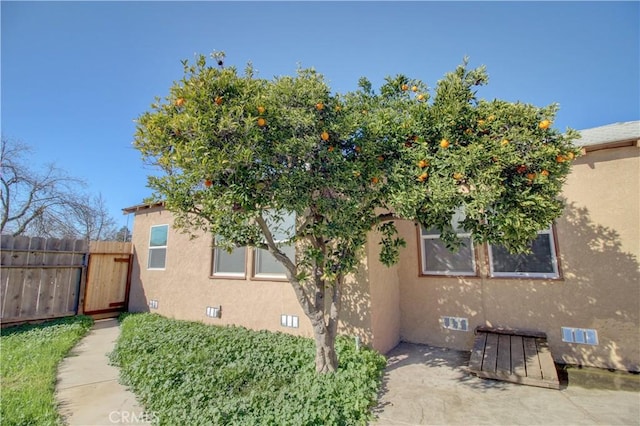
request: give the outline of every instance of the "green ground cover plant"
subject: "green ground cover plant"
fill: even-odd
[[[94,322],[90,317],[78,316],[50,321],[35,325],[25,325],[2,330],[1,340],[0,361],[2,382],[1,409],[1,422],[3,426],[16,425],[52,425],[63,424],[57,411],[54,395],[57,367],[59,363],[69,351],[88,331]]]
[[[120,337],[111,356],[112,362],[120,368],[123,383],[130,386],[149,412],[149,417],[161,424],[219,425],[226,424],[259,425],[349,425],[366,424],[371,418],[371,408],[375,404],[386,360],[383,356],[367,348],[356,349],[352,339],[338,338],[336,347],[341,360],[340,367],[335,373],[322,375],[316,373],[314,366],[315,346],[312,339],[264,331],[253,331],[240,327],[207,325],[200,323],[168,319],[156,314],[126,315],[122,320]]]

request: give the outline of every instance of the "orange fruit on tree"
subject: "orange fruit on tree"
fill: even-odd
[[[361,152],[361,148],[358,146],[356,146],[355,149],[355,151],[359,153]]]
[[[334,146],[329,146],[328,148],[328,152],[333,152],[334,150]]]
[[[509,144],[509,140],[505,138],[505,139],[502,140],[501,143],[502,146],[507,146]]]
[[[327,131],[323,131],[321,134],[321,138],[324,142],[325,141],[329,140],[330,135],[329,134]]]
[[[420,174],[417,179],[419,182],[423,182],[427,179],[428,175],[428,173],[426,172],[424,172]]]
[[[556,162],[559,163],[563,163],[565,160],[564,156],[560,155],[556,156]]]
[[[463,132],[468,135],[472,134],[472,130],[469,128],[468,128]]]
[[[265,107],[263,106],[258,106],[257,109],[259,114],[264,114],[265,110]]]
[[[424,94],[420,94],[417,96],[417,100],[419,101],[423,101],[425,100],[425,96]]]
[[[549,176],[549,171],[545,169],[546,170],[543,170],[539,173],[543,176]]]
[[[204,181],[204,185],[207,187],[213,186],[212,185],[212,181],[208,179]]]
[[[478,121],[477,119],[477,123],[479,126],[483,126],[485,124],[485,120],[483,119],[479,119]]]
[[[424,160],[420,160],[418,163],[418,165],[420,168],[424,168],[428,166],[428,161]]]
[[[315,107],[316,107],[317,110],[320,111],[324,109],[324,104],[322,102],[318,102]]]
[[[542,129],[546,129],[550,127],[551,123],[550,121],[545,119],[546,120],[542,120],[539,124],[539,128]]]
[[[179,107],[183,105],[185,103],[185,99],[183,98],[179,98],[175,101],[175,105]]]
[[[445,149],[449,147],[450,146],[450,142],[445,138],[443,138],[440,142],[440,144],[439,144],[441,148],[445,148]]]
[[[453,178],[456,180],[461,180],[463,177],[462,173],[458,172],[456,172],[453,174]]]
[[[384,157],[381,155],[377,157],[377,160],[381,162],[384,161]]]
[[[569,160],[573,160],[575,158],[575,154],[573,152],[569,152],[565,155],[565,159]]]
[[[374,176],[375,177],[372,177],[371,181],[374,185],[375,184],[379,183],[379,178]]]
[[[223,102],[223,98],[219,96],[217,96],[214,101],[217,105],[221,105]]]
[[[402,91],[407,91],[409,88],[410,87],[406,84],[403,84],[401,87]]]
[[[341,107],[342,106],[339,105],[335,106],[335,110],[336,112],[340,112],[341,111]]]
[[[266,126],[266,120],[264,118],[260,117],[261,118],[258,118],[257,122],[258,126],[262,127]]]
[[[525,176],[531,181],[533,180],[537,177],[536,173],[529,173]]]
[[[418,91],[418,87],[415,85],[411,87],[411,89],[413,92],[417,92]]]

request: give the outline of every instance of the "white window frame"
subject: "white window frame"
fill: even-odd
[[[476,256],[474,244],[470,233],[462,229],[460,225],[465,218],[464,208],[460,207],[455,210],[451,219],[451,224],[458,238],[468,238],[471,252],[471,270],[460,271],[452,270],[433,271],[427,269],[426,260],[427,251],[425,245],[425,241],[431,239],[440,240],[440,235],[437,231],[431,232],[423,227],[419,227],[420,237],[421,267],[421,271],[423,275],[452,276],[477,276]],[[451,251],[450,254],[457,254]]]
[[[286,273],[270,273],[258,272],[258,264],[260,257],[262,253],[266,253],[271,256],[274,256],[266,249],[256,248],[254,251],[254,273],[253,277],[259,279],[263,278],[270,279],[286,279]],[[277,244],[287,241],[286,239],[282,241],[273,241]],[[293,244],[286,244],[286,246],[293,246]],[[281,266],[284,268],[284,265]]]
[[[150,228],[148,248],[148,255],[147,270],[165,270],[166,268],[167,253],[169,232],[169,224],[162,224],[160,225],[152,225]],[[165,246],[151,246],[151,240],[153,233],[153,228],[165,227],[166,231]],[[155,250],[162,250],[162,248],[165,252],[164,265],[161,267],[151,267],[150,263],[151,261],[151,252]]]
[[[471,254],[471,264],[472,270],[468,271],[443,270],[439,271],[431,270],[427,270],[426,259],[426,252],[425,241],[431,239],[440,240],[440,233],[428,233],[428,231],[421,227],[419,230],[420,234],[421,269],[423,275],[457,276],[476,276],[477,274],[476,256],[473,241],[469,232],[456,232],[457,238],[467,238],[469,239]]]
[[[253,278],[260,279],[277,279],[279,280],[286,279],[286,273],[264,273],[258,272],[258,263],[260,259],[261,254],[263,251],[273,256],[267,249],[256,248],[254,251],[253,260]],[[279,239],[274,239],[274,244],[279,245],[292,246],[294,250],[294,258],[296,252],[295,247],[295,243],[291,242],[290,243],[290,239],[285,240]],[[295,232],[296,220],[295,213],[290,213],[293,217],[294,234]],[[290,244],[282,244],[288,242]],[[295,258],[291,260],[295,262]],[[281,266],[284,268],[284,265]]]
[[[229,278],[239,278],[243,279],[246,278],[247,264],[247,246],[237,247],[233,250],[237,250],[241,249],[244,250],[244,255],[243,272],[232,272],[216,271],[217,264],[217,260],[220,252],[225,251],[225,249],[215,246],[216,239],[214,236],[214,246],[212,251],[213,259],[212,257],[211,274],[212,277]]]
[[[538,235],[549,235],[549,244],[551,259],[552,272],[495,272],[493,260],[494,257],[492,245],[488,244],[488,249],[489,271],[490,277],[501,278],[532,278],[555,279],[560,278],[560,273],[557,255],[555,234],[552,226],[549,226],[548,228],[538,232]]]

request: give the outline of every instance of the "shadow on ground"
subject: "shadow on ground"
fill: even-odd
[[[640,425],[640,389],[637,385],[639,377],[635,374],[599,370],[600,375],[589,381],[591,388],[578,386],[575,368],[557,369],[566,378],[560,390],[548,389],[480,378],[473,375],[468,370],[469,352],[460,351],[423,345],[401,343],[389,353],[378,404],[373,411],[376,419],[371,425],[474,424],[511,425],[515,424],[566,425],[579,424]],[[613,374],[616,378],[619,387],[611,389],[610,382]],[[626,375],[626,386],[619,385]]]

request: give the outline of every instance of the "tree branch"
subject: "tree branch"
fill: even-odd
[[[295,264],[283,253],[278,248],[273,238],[273,236],[266,222],[262,216],[258,214],[256,221],[261,229],[266,241],[267,248],[270,253],[285,266],[285,273],[305,314],[313,321],[318,321],[323,320],[322,313],[318,311],[309,299],[297,277],[297,269]]]
[[[379,214],[376,218],[376,223],[395,220],[401,220],[403,219],[399,217],[392,213],[388,212],[389,213],[385,213]]]

